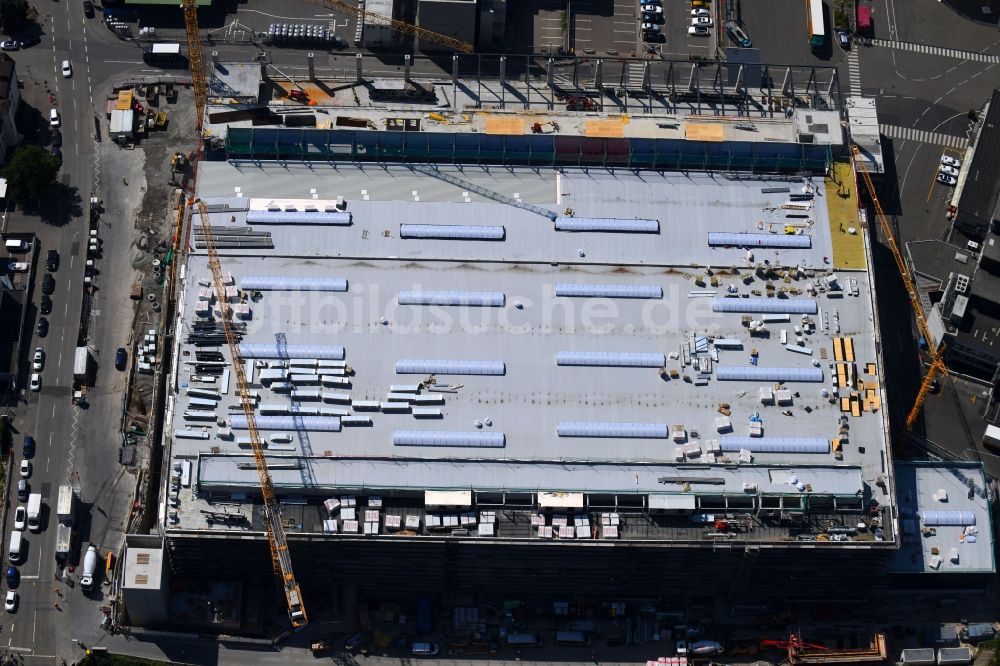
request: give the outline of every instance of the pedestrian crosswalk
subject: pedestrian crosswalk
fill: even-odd
[[[964,150],[967,146],[968,142],[967,138],[911,128],[880,124],[879,129],[880,133],[890,138],[903,140],[907,140],[944,146],[955,149]]]
[[[849,54],[847,58],[849,81],[849,94],[853,96],[861,96],[861,76],[859,58],[857,50],[852,50]]]
[[[875,39],[871,42],[876,46],[927,54],[985,63],[1000,63],[1000,56],[977,52],[966,51],[914,43],[880,39]]]

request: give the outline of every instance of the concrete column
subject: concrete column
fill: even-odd
[[[688,86],[688,90],[692,92],[699,90],[699,84],[698,69],[697,65],[692,65],[689,80]]]
[[[595,73],[594,86],[599,92],[603,92],[603,60],[598,59],[595,64]]]
[[[316,81],[315,70],[315,56],[313,52],[309,52],[307,55],[308,77],[310,81]]]
[[[505,108],[506,78],[506,57],[501,55],[499,65],[500,92],[501,94],[501,107]]]
[[[648,61],[646,61],[643,66],[642,87],[643,91],[649,91],[651,87],[651,63]]]
[[[794,85],[792,77],[792,72],[790,67],[786,68],[781,88],[782,95],[790,98],[794,98]]]
[[[745,66],[741,64],[738,70],[737,78],[735,84],[735,88],[738,93],[745,95],[746,91],[745,79],[746,75]]]
[[[363,57],[361,53],[357,53],[356,56],[356,82],[360,84],[364,81],[363,74]]]
[[[404,54],[404,81],[408,83],[411,79],[410,74],[412,63],[412,56],[409,54]]]
[[[459,59],[457,55],[453,55],[452,60],[452,82],[453,86],[457,86],[459,77]]]
[[[547,85],[550,90],[554,88],[554,59],[550,57],[547,62]]]

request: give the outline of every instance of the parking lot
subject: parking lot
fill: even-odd
[[[690,55],[708,57],[716,52],[718,20],[714,16],[717,8],[711,7],[712,23],[707,35],[697,36],[687,34],[692,18],[690,0],[665,2],[660,0],[584,0],[570,4],[570,13],[566,15],[566,5],[560,0],[544,0],[536,6],[527,9],[515,19],[517,24],[516,34],[532,34],[538,52],[553,52],[568,45],[577,55],[660,56],[667,58],[686,57]],[[640,17],[642,4],[653,4],[661,10],[646,15],[648,21],[657,24],[656,31],[663,35],[662,41],[643,40]],[[530,28],[530,33],[520,31],[521,27]]]

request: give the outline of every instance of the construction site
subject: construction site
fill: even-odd
[[[128,538],[121,581],[122,623],[154,627],[182,624],[240,634],[307,625],[312,611],[352,628],[362,600],[434,598],[449,607],[503,599],[687,600],[708,597],[722,614],[729,604],[839,597],[869,598],[900,584],[976,585],[995,572],[991,501],[980,465],[909,470],[899,485],[888,410],[871,244],[874,227],[887,232],[922,333],[927,323],[876,197],[872,217],[861,205],[858,186],[873,194],[870,153],[842,133],[843,104],[834,72],[812,72],[800,96],[790,67],[780,85],[751,88],[741,67],[713,93],[691,76],[678,96],[679,73],[641,75],[647,103],[625,111],[631,93],[604,95],[605,72],[556,78],[551,59],[534,103],[532,78],[465,81],[456,74],[451,82],[366,80],[361,57],[351,77],[278,85],[264,64],[208,64],[209,78],[193,76],[204,152],[175,237],[174,325],[165,350],[164,469],[154,533]],[[883,661],[886,638],[877,634],[869,647],[834,654],[792,636],[780,646],[791,663]],[[941,365],[933,349],[931,368],[905,425],[908,430]],[[286,94],[262,99],[256,92],[271,85]],[[272,610],[274,580],[282,602]]]

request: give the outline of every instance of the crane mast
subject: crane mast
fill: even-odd
[[[203,129],[204,115],[207,99],[207,82],[205,72],[203,52],[201,45],[200,32],[197,19],[197,0],[182,0],[182,6],[188,50],[189,62],[196,105],[196,127],[199,135]]]
[[[861,174],[875,209],[876,215],[909,297],[919,332],[927,343],[931,358],[927,371],[924,377],[913,405],[907,415],[904,424],[906,434],[911,432],[918,418],[926,397],[931,391],[934,381],[939,374],[948,374],[944,361],[945,344],[934,343],[916,287],[912,280],[889,222],[877,196],[874,184],[869,173],[861,160],[856,159],[860,152],[856,144],[852,148],[855,164]]]
[[[275,494],[255,419],[253,403],[250,398],[247,379],[236,335],[232,325],[232,310],[226,297],[222,269],[211,228],[205,203],[199,200],[197,206],[203,232],[208,260],[217,297],[222,313],[222,325],[230,351],[239,399],[246,419],[254,460],[259,477],[263,500],[264,516],[274,573],[282,588],[285,595],[289,618],[293,627],[300,628],[308,623],[299,585],[295,578],[284,528],[281,521],[280,510]]]

